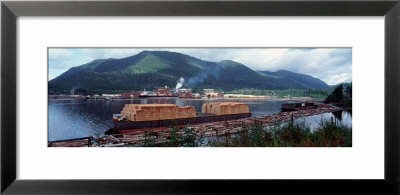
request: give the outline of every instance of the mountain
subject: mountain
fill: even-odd
[[[283,88],[288,88],[305,89],[309,88],[324,89],[329,88],[329,85],[319,79],[313,77],[308,75],[296,73],[285,70],[279,70],[275,72],[265,71],[259,71],[263,74],[273,77],[281,83]]]
[[[295,73],[284,70],[274,72],[264,71],[255,71],[240,63],[229,60],[218,62],[205,61],[194,57],[174,52],[162,51],[144,51],[136,55],[120,59],[98,59],[83,65],[74,67],[57,77],[49,81],[49,93],[57,92],[61,93],[77,90],[83,93],[99,93],[119,91],[141,90],[146,89],[150,90],[156,87],[168,86],[174,88],[181,77],[185,79],[183,86],[189,88],[212,88],[226,90],[230,90],[242,88],[267,89],[286,89],[290,88],[305,89],[321,89],[330,87],[327,84],[320,80],[307,75]]]

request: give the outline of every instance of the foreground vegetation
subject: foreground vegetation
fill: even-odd
[[[152,131],[144,131],[145,141],[143,146],[186,147],[211,146],[212,147],[352,147],[352,128],[346,126],[338,120],[332,118],[330,119],[321,119],[318,125],[314,131],[311,130],[311,126],[304,121],[296,122],[292,120],[284,123],[277,123],[271,126],[266,126],[259,122],[255,122],[252,126],[246,127],[242,127],[242,130],[237,134],[205,139],[204,135],[198,136],[195,135],[195,131],[189,127],[185,127],[182,132],[178,133],[178,128],[174,127],[170,134],[167,142],[162,144],[155,144],[153,140],[155,137]]]
[[[154,131],[150,130],[145,130],[143,133],[144,137],[144,141],[143,146],[148,147],[160,146],[167,147],[196,147],[203,146],[204,144],[204,134],[197,136],[193,128],[188,127],[184,127],[182,132],[178,132],[178,126],[174,126],[170,132],[167,142],[161,144],[157,144],[155,141],[157,137],[157,135]]]

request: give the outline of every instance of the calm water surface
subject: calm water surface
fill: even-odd
[[[156,103],[160,104],[169,103],[176,104],[179,106],[185,106],[190,105],[195,107],[198,112],[201,112],[201,107],[203,103],[218,100],[198,100],[174,98],[142,98],[144,99],[121,100],[49,100],[48,103],[49,114],[48,137],[49,141],[82,137],[95,135],[98,134],[100,135],[110,128],[104,122],[111,119],[113,114],[120,113],[125,104],[147,104]],[[282,103],[296,102],[292,100],[235,100],[241,102],[248,103],[252,116],[257,116],[265,114],[279,113]],[[310,117],[306,117],[310,123],[314,123],[313,120],[320,120],[321,116],[328,117],[335,116],[331,113],[325,113],[327,114],[318,115]],[[351,115],[344,114],[342,118],[351,122]]]
[[[322,119],[326,119],[330,120],[331,118],[335,120],[339,121],[345,125],[346,126],[352,128],[352,112],[350,111],[340,111],[336,112],[330,113],[325,113],[311,116],[294,119],[295,122],[302,122],[304,121],[311,126],[311,130],[315,130],[318,127],[321,120]]]

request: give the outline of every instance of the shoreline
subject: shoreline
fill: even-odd
[[[59,101],[80,100],[88,100],[90,101],[95,100],[116,101],[132,100],[153,99],[175,99],[175,98],[183,100],[193,101],[197,101],[201,100],[206,101],[210,101],[231,100],[237,100],[241,101],[246,100],[275,100],[279,101],[298,100],[320,101],[324,100],[320,98],[302,97],[283,98],[273,97],[264,97],[244,98],[189,98],[169,97],[160,97],[140,98],[130,98],[122,99],[124,98],[112,99],[99,98],[95,99],[87,99],[84,97],[65,97],[60,98],[48,98],[48,101]]]

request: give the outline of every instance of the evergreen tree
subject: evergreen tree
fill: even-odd
[[[325,99],[325,103],[337,103],[342,102],[344,98],[343,91],[343,86],[342,84],[340,85],[334,89],[334,91]]]

